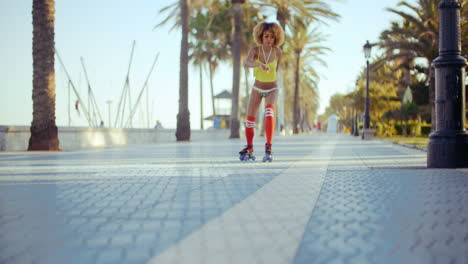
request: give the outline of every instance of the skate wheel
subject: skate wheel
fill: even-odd
[[[250,158],[254,161],[257,159],[255,158],[257,157],[253,156]]]

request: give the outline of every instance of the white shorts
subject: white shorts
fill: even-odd
[[[271,92],[278,89],[278,87],[272,88],[267,90],[261,89],[255,86],[253,86],[253,90],[254,90],[258,91],[261,97],[265,97],[266,96]]]

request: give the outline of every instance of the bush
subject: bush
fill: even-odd
[[[410,136],[419,136],[424,135],[422,128],[429,125],[425,124],[426,123],[421,123],[418,121],[414,120],[410,120],[405,123],[397,122],[394,125],[398,135],[405,135],[403,132],[406,132],[406,135]],[[429,131],[430,133],[430,124],[429,126]]]
[[[376,125],[376,134],[377,136],[381,136],[383,131],[384,124],[380,122],[379,121]]]
[[[398,135],[403,135],[403,130],[402,125],[398,122],[399,123],[395,123],[394,126],[395,130],[396,130]]]
[[[430,134],[431,130],[431,124],[425,124],[421,125],[421,135],[426,136],[428,136]]]
[[[380,123],[380,122],[376,124],[376,134],[377,136],[390,137],[397,135],[397,131],[395,128],[394,124],[390,123]]]
[[[416,136],[421,136],[421,130],[422,124],[419,122],[418,121],[414,121],[414,123],[411,131],[411,135]]]

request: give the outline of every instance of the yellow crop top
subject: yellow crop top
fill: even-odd
[[[260,67],[255,67],[254,70],[254,75],[256,79],[257,80],[261,82],[273,82],[277,80],[277,69],[276,71],[277,65],[277,59],[275,58],[276,59],[266,64],[265,65],[269,67],[270,70],[267,72],[263,71]],[[258,57],[257,56],[256,62],[260,62],[261,63]]]

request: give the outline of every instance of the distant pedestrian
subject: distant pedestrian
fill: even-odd
[[[163,129],[162,123],[158,120],[156,122],[155,129]]]
[[[222,119],[220,123],[220,128],[223,129],[227,128],[227,121],[224,119]]]
[[[280,25],[276,23],[269,23],[263,22],[256,25],[253,31],[253,37],[257,45],[249,49],[247,57],[244,62],[244,67],[249,68],[254,68],[255,82],[250,97],[247,112],[245,127],[245,131],[247,146],[239,152],[241,160],[256,159],[253,155],[253,146],[254,130],[256,118],[262,98],[265,98],[265,134],[266,140],[264,161],[271,161],[272,142],[275,125],[275,120],[274,115],[275,109],[275,105],[278,95],[277,73],[279,64],[282,54],[279,46],[284,42],[284,32]]]
[[[219,117],[215,117],[213,120],[213,125],[214,129],[218,129],[220,128],[220,124],[221,122]]]

